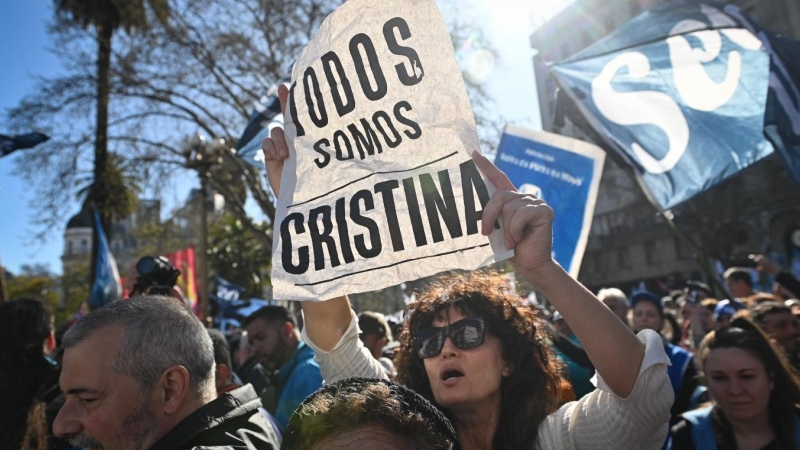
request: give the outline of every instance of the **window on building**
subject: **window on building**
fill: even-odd
[[[89,251],[88,246],[88,241],[85,239],[81,241],[81,253],[86,253]]]
[[[616,249],[617,257],[617,264],[619,268],[623,269],[627,269],[631,267],[630,252],[628,247],[621,247]]]
[[[655,265],[659,264],[662,260],[661,254],[655,241],[646,241],[644,244],[645,255],[647,264],[650,265]]]
[[[73,243],[72,241],[68,241],[67,244],[67,254],[68,256],[73,254]]]

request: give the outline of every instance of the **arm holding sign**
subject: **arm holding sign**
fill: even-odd
[[[506,248],[515,249],[515,256],[511,261],[520,276],[538,288],[563,316],[585,348],[596,369],[616,394],[624,398],[633,390],[645,352],[644,344],[622,322],[589,291],[567,273],[551,257],[553,211],[545,202],[531,195],[519,193],[504,173],[478,152],[473,152],[473,159],[480,170],[498,190],[485,208],[482,223],[484,236],[492,232],[491,224],[501,217],[504,225]]]
[[[351,376],[359,376],[367,378],[386,378],[385,373],[378,362],[371,356],[358,338],[357,322],[347,297],[343,296],[321,302],[301,302],[304,316],[303,340],[314,349],[326,384]],[[284,162],[290,155],[282,127],[276,127],[271,130],[271,137],[262,141],[262,148],[264,152],[269,183],[276,197],[279,195],[281,178]],[[281,85],[278,90],[282,111],[285,111],[289,90],[286,85]],[[347,366],[337,365],[335,361],[347,361]],[[351,339],[342,339],[346,336]]]
[[[503,217],[506,248],[514,248],[515,256],[511,261],[519,275],[539,289],[563,316],[582,343],[599,376],[597,390],[577,401],[565,404],[540,424],[538,438],[541,448],[580,449],[623,448],[660,448],[666,435],[673,397],[666,371],[668,360],[660,337],[654,332],[645,330],[637,336],[590,292],[553,261],[551,254],[553,211],[543,201],[533,196],[519,193],[505,175],[483,156],[475,152],[473,158],[477,166],[498,190],[484,209],[482,232],[487,236],[491,231],[491,224]],[[621,434],[615,431],[619,423],[629,423],[627,433]]]

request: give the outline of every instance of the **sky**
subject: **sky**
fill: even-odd
[[[480,25],[482,31],[498,52],[496,60],[479,52],[473,52],[460,64],[472,68],[473,75],[483,80],[493,102],[493,108],[510,123],[534,129],[541,129],[532,60],[535,51],[529,47],[528,38],[537,22],[569,4],[572,0],[458,0],[458,13]],[[51,52],[47,26],[52,16],[52,0],[4,1],[0,25],[0,133],[6,133],[5,111],[14,106],[35,87],[33,77],[58,75],[62,70],[58,59]],[[71,215],[64,218],[59,229],[52,230],[44,241],[35,241],[31,234],[34,210],[30,206],[36,190],[15,174],[15,164],[20,152],[0,159],[0,263],[13,273],[18,273],[23,264],[45,264],[53,273],[61,273],[60,255],[63,251],[63,239],[66,223]],[[183,200],[197,183],[196,179],[186,177],[174,180],[171,188],[164,192],[164,210],[167,211]],[[79,205],[76,199],[70,209],[73,215],[78,212]],[[440,4],[452,0],[439,0]]]

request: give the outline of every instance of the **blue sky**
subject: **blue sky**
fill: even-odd
[[[485,75],[485,82],[498,112],[511,123],[532,128],[541,128],[531,59],[534,53],[528,46],[528,37],[532,30],[531,22],[551,8],[562,7],[571,0],[545,0],[538,2],[515,0],[472,0],[471,8],[458,8],[460,13],[465,13],[481,22],[483,31],[499,52],[499,60],[483,62],[478,71]],[[2,81],[0,89],[0,112],[14,106],[33,89],[35,75],[57,75],[61,70],[58,59],[48,51],[51,45],[46,31],[48,22],[52,16],[52,0],[5,1],[0,19],[0,66],[2,70]],[[34,190],[15,174],[15,163],[18,153],[0,159],[0,209],[3,213],[0,219],[0,262],[13,273],[18,271],[23,264],[47,264],[52,271],[60,273],[64,228],[69,217],[65,217],[58,229],[52,230],[44,241],[34,241],[30,234],[33,211],[30,206]],[[186,194],[196,183],[192,178],[177,179],[166,193],[166,209],[186,198]],[[8,132],[4,116],[0,116],[0,133]],[[71,208],[73,214],[78,211],[79,204],[75,201]]]
[[[0,51],[0,65],[3,69],[0,93],[0,111],[14,106],[31,89],[34,75],[57,75],[61,69],[58,59],[46,50],[50,44],[46,32],[46,25],[51,15],[52,0],[7,1],[3,6],[3,13],[0,17],[0,40],[2,47]],[[0,261],[13,272],[17,272],[22,264],[44,263],[49,265],[51,269],[60,272],[60,256],[63,246],[61,240],[64,230],[54,230],[47,242],[33,242],[29,234],[31,214],[30,202],[33,198],[31,189],[25,186],[24,181],[14,174],[16,153],[0,159],[0,211],[4,211],[0,223]],[[0,133],[8,132],[3,116],[0,120]]]

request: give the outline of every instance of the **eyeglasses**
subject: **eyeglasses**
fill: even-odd
[[[465,318],[449,325],[445,327],[432,327],[422,330],[415,334],[414,339],[420,358],[424,359],[436,356],[442,351],[446,338],[449,337],[454,345],[458,348],[464,350],[470,349],[479,346],[483,343],[486,327],[483,318]]]

